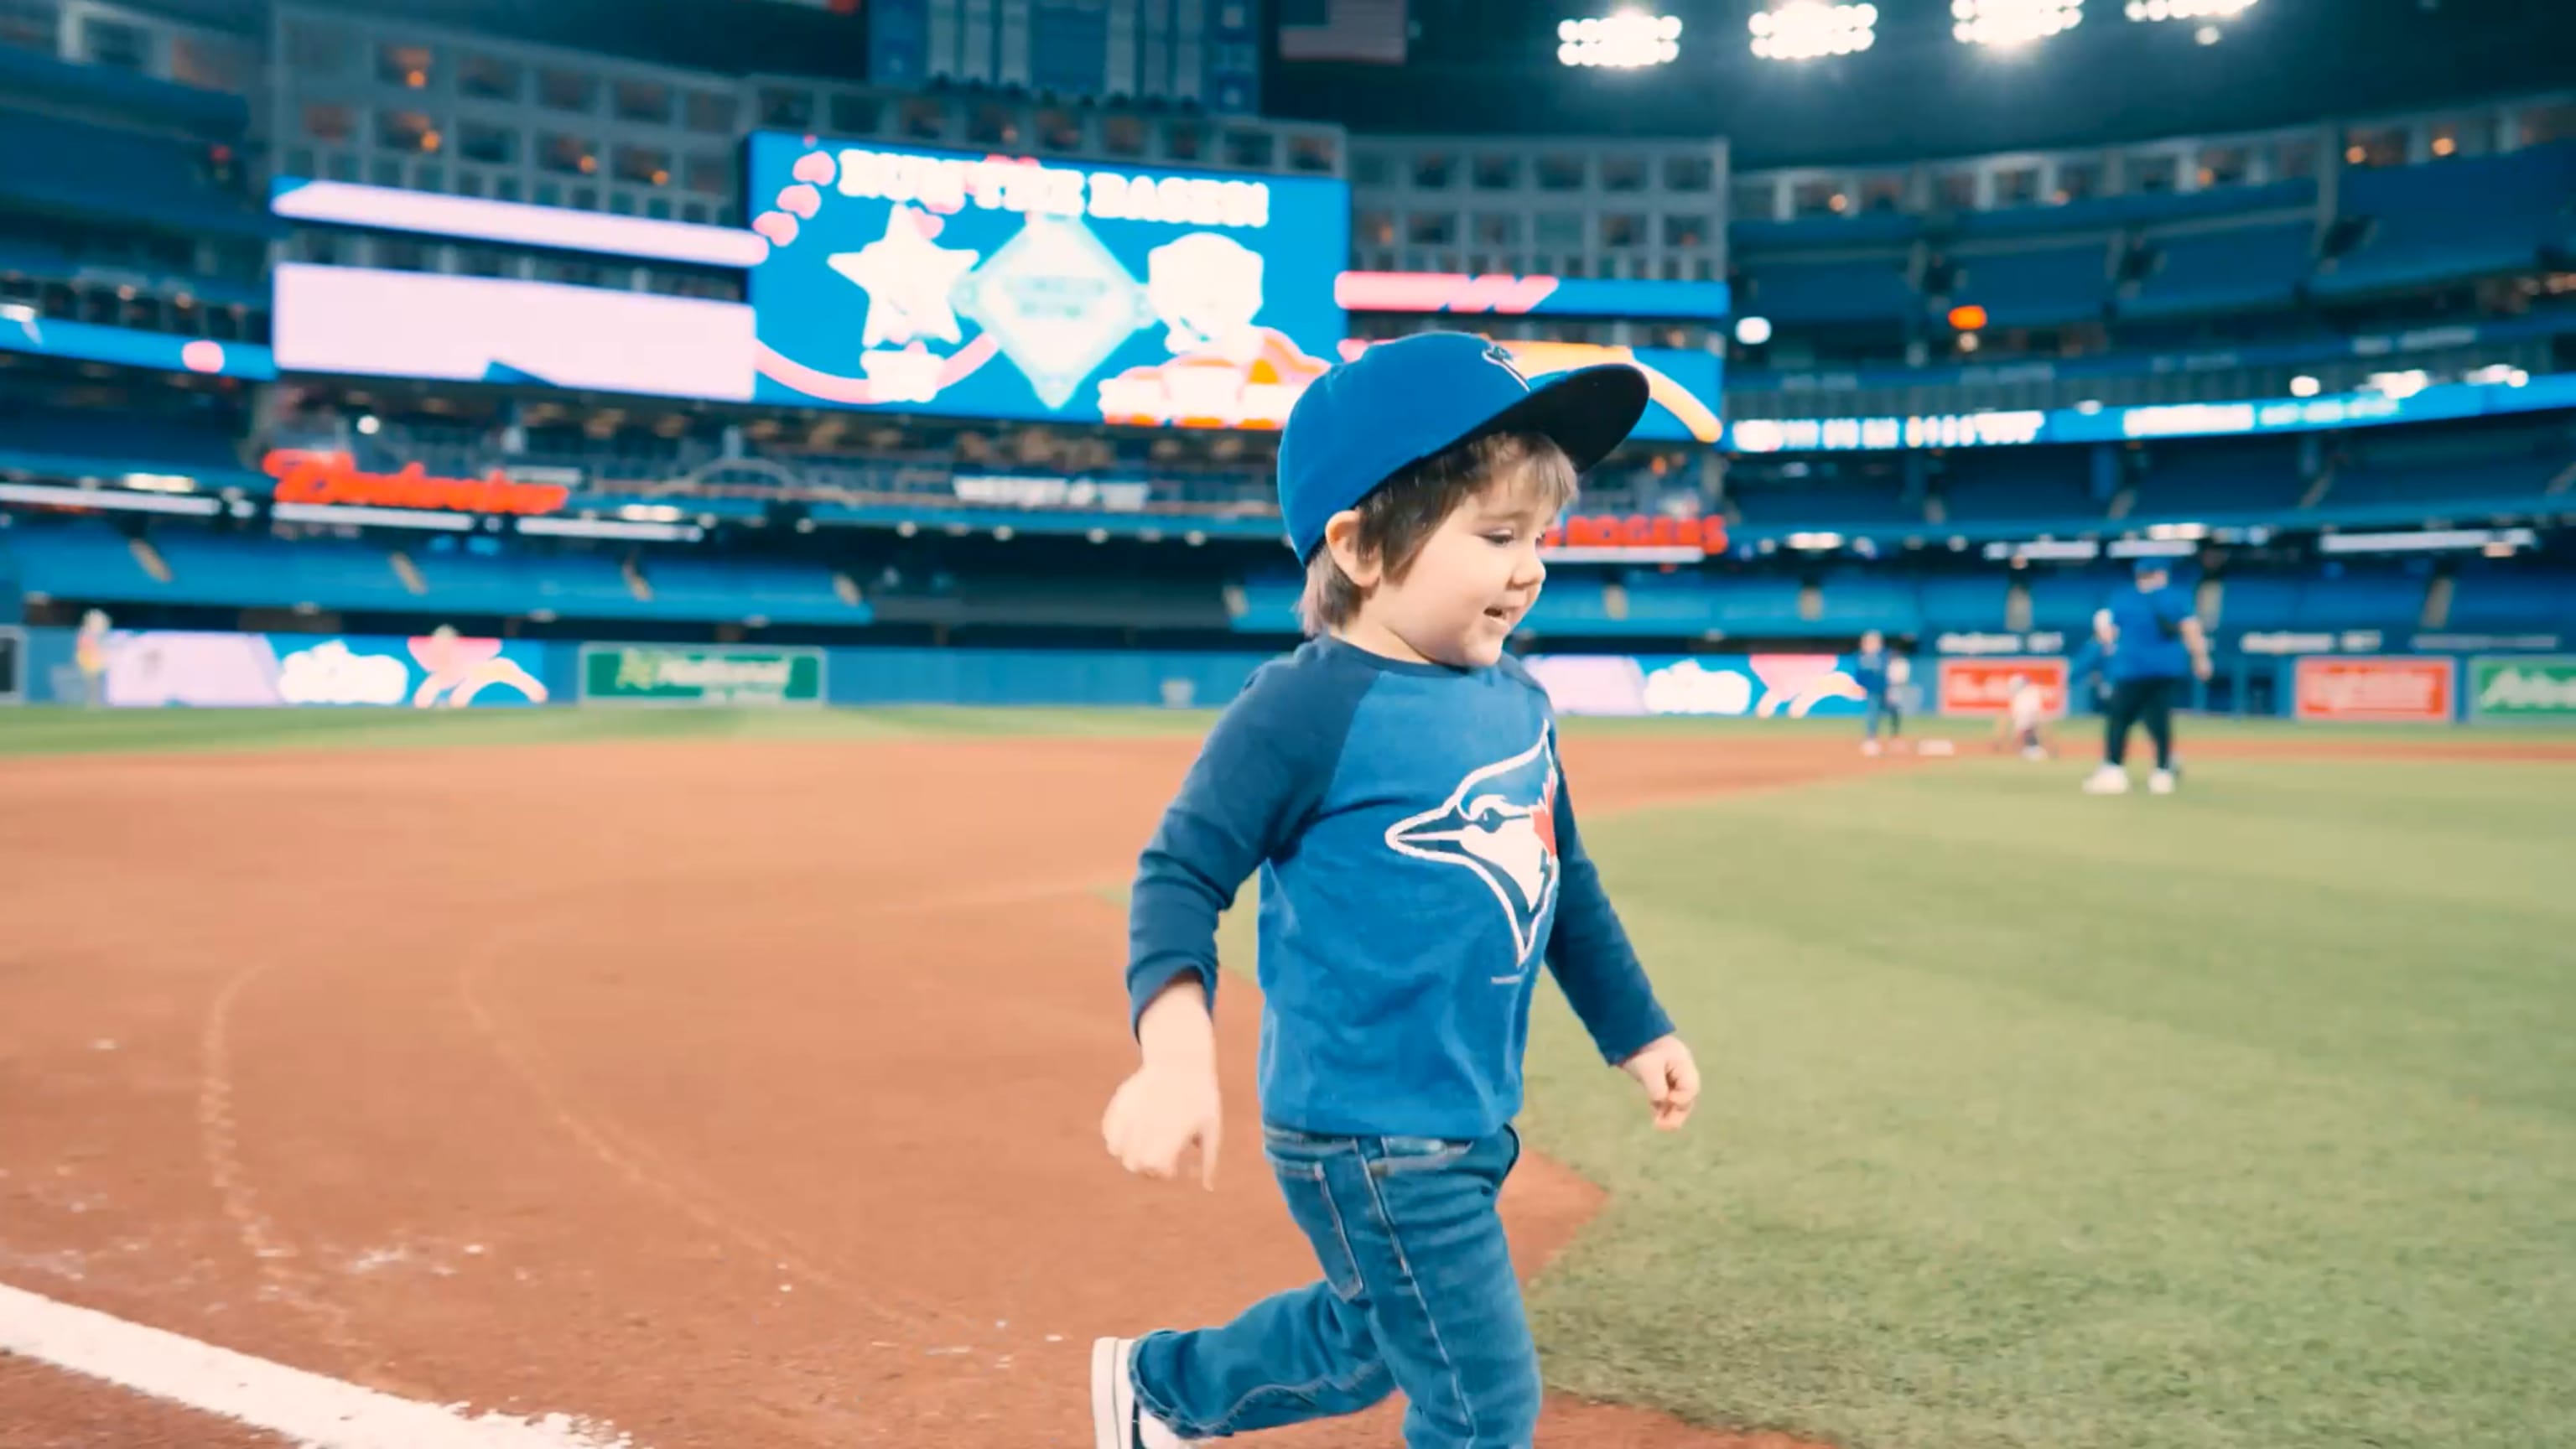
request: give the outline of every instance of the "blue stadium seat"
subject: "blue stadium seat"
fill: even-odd
[[[162,586],[145,571],[125,537],[104,521],[84,520],[24,521],[0,534],[17,561],[18,584],[24,591],[59,599],[87,601],[122,600],[157,596]]]
[[[0,168],[0,197],[47,208],[111,218],[146,221],[176,231],[200,231],[260,239],[284,235],[284,226],[205,179],[192,144],[24,112],[0,111],[0,155],[10,156],[10,165]]]
[[[2576,635],[2576,572],[2517,563],[2470,560],[2457,576],[2445,628],[2454,632],[2487,633],[2549,632],[2564,636]]]
[[[2368,217],[2373,224],[2360,247],[2327,265],[2310,285],[2313,294],[2330,299],[2535,267],[2541,248],[2554,240],[2569,222],[2570,197],[2576,197],[2576,140],[2501,154],[2401,167],[2351,169],[2343,178],[2340,209],[2345,217]]]
[[[2294,574],[2249,571],[2224,575],[2219,592],[2219,628],[2227,633],[2282,630],[2294,627],[2299,617],[2302,579]]]
[[[2011,520],[2064,520],[2100,518],[2105,507],[2089,495],[2088,456],[2080,449],[2002,449],[1954,455],[1953,471],[1941,489],[1947,518],[1953,522]]]
[[[832,572],[823,566],[785,561],[717,560],[671,556],[648,560],[642,568],[660,613],[688,619],[743,620],[758,616],[774,623],[833,624],[865,623],[870,615],[865,603],[844,601],[836,592]]]
[[[2094,614],[2107,604],[2127,576],[2123,573],[2106,569],[2034,570],[2027,579],[2033,629],[2079,634],[2090,629]]]
[[[1922,509],[1907,504],[1893,491],[1859,484],[1829,483],[1807,486],[1746,488],[1729,494],[1744,524],[1773,527],[1828,527],[1905,526],[1923,522]]]
[[[2139,480],[2126,519],[2133,521],[2199,521],[2244,514],[2281,514],[2296,508],[2309,483],[2301,476],[2297,443],[2283,439],[2252,442],[2200,443],[2157,451],[2147,473]]]
[[[1819,625],[1799,616],[1800,584],[1795,578],[1721,577],[1713,581],[1715,627],[1734,634],[1792,634],[1824,632]]]
[[[543,610],[568,618],[644,618],[673,616],[634,596],[615,560],[600,555],[568,553],[559,555],[484,555],[443,548],[436,542],[410,555],[429,591],[409,607],[426,611],[523,616]]]
[[[207,487],[265,487],[266,479],[241,464],[233,435],[214,417],[198,421],[131,412],[97,412],[47,408],[0,410],[0,465],[35,474],[69,477],[110,476],[134,472],[191,476]]]
[[[1923,610],[1919,587],[1910,575],[1897,574],[1892,568],[1848,568],[1831,571],[1821,582],[1822,613],[1819,622],[1837,633],[1857,634],[1874,629],[1893,635],[1912,635],[1923,627]]]
[[[2006,252],[1953,255],[1960,274],[1949,299],[1952,303],[1984,306],[1993,327],[2052,327],[2101,318],[2110,294],[2108,243],[2098,240],[2080,244]]]
[[[1777,323],[1804,324],[1899,322],[1919,311],[1922,300],[1907,276],[1907,262],[1902,256],[1859,260],[1746,262],[1744,266],[1749,295],[1736,304],[1740,312],[1762,314]]]
[[[2296,304],[2299,288],[2313,265],[2315,226],[2310,220],[2297,220],[2165,238],[2155,244],[2160,264],[2140,282],[2135,295],[2117,302],[2122,317],[2159,318],[2204,313],[2287,307]]]
[[[2409,630],[2420,622],[2426,601],[2427,581],[2423,570],[2400,567],[2349,565],[2328,561],[2320,572],[2304,578],[2290,627],[2308,632],[2352,629]]]
[[[1992,571],[1958,575],[1935,575],[1924,579],[1919,589],[1922,626],[1926,633],[1997,631],[2005,628],[2010,581],[2003,573]]]

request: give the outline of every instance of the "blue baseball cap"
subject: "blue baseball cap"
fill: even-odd
[[[1279,500],[1289,542],[1302,565],[1321,545],[1331,517],[1358,504],[1405,468],[1489,432],[1528,431],[1548,437],[1567,453],[1578,473],[1590,468],[1623,442],[1645,412],[1649,389],[1645,373],[1630,364],[1610,363],[1569,370],[1533,387],[1501,345],[1464,332],[1431,332],[1377,344],[1311,383],[1293,407],[1282,436],[1278,466]]]

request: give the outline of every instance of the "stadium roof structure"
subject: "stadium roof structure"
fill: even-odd
[[[1726,135],[1737,170],[2106,145],[2299,124],[2334,115],[2397,111],[2566,86],[2576,51],[2576,5],[2566,0],[2263,0],[2213,45],[2195,44],[2193,25],[2130,23],[2119,0],[2087,0],[2084,23],[2066,33],[2009,53],[1955,43],[1951,0],[1878,0],[1877,44],[1860,54],[1794,64],[1751,55],[1745,22],[1762,0],[1635,0],[1685,22],[1679,60],[1638,70],[1568,69],[1555,59],[1559,20],[1609,11],[1612,0],[1410,0],[1415,33],[1405,67],[1273,62],[1264,78],[1265,112],[1286,118],[1340,121],[1358,131],[1442,134]]]

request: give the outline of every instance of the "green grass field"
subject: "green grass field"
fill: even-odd
[[[1542,993],[1530,1064],[1529,1139],[1611,1189],[1610,1210],[1537,1287],[1532,1307],[1554,1383],[1719,1425],[1782,1428],[1856,1449],[2391,1446],[2516,1449],[2576,1443],[2576,771],[2573,765],[2207,761],[2176,798],[2080,796],[2081,760],[2034,768],[1975,755],[1918,770],[1586,820],[1585,836],[1709,1081],[1701,1116],[1680,1139],[1653,1135],[1627,1081],[1603,1068],[1553,993]],[[909,710],[777,714],[587,712],[80,715],[0,710],[0,754],[67,750],[1193,731],[1204,715]],[[1576,725],[1576,729],[1700,733],[1848,725]],[[2291,731],[2194,723],[2195,738]]]

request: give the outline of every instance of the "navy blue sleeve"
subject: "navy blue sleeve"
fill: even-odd
[[[1216,928],[1246,877],[1292,844],[1329,785],[1362,697],[1374,679],[1369,670],[1335,666],[1330,657],[1310,648],[1292,659],[1263,666],[1218,721],[1142,857],[1131,896],[1127,980],[1131,1032],[1146,1005],[1177,977],[1195,973],[1213,1001],[1217,978]]]
[[[1564,993],[1605,1059],[1615,1066],[1675,1028],[1657,1000],[1641,964],[1581,842],[1570,794],[1560,766],[1560,783],[1553,818],[1561,874],[1557,908],[1546,958]]]
[[[2156,613],[2167,637],[2180,638],[2180,625],[2195,613],[2191,598],[2186,591],[2178,588],[2168,588],[2158,592],[2153,598]]]

